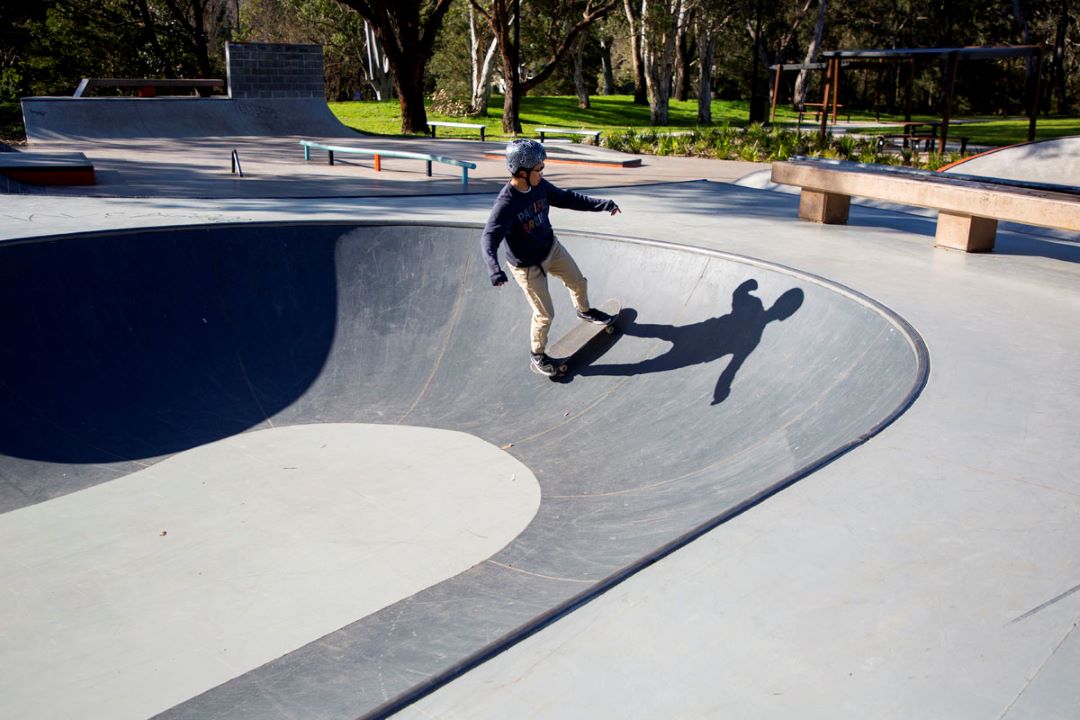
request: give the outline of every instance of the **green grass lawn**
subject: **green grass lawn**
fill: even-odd
[[[1027,117],[999,118],[983,118],[972,117],[955,119],[950,122],[949,137],[953,139],[968,137],[968,144],[1001,147],[1027,141],[1029,121]],[[1035,139],[1040,140],[1069,136],[1080,135],[1080,118],[1054,116],[1048,117],[1041,116],[1037,119]],[[871,135],[889,132],[896,132],[896,128],[878,125],[871,123],[864,126],[854,127],[848,131]],[[940,120],[929,116],[914,117],[915,120]]]
[[[523,97],[520,117],[525,137],[535,135],[535,128],[547,126],[596,129],[608,131],[620,130],[629,127],[649,127],[649,107],[632,103],[632,96],[598,96],[590,98],[592,108],[579,110],[576,96]],[[392,135],[400,134],[401,117],[398,101],[350,102],[330,103],[330,108],[342,123],[364,133]],[[435,121],[453,121],[485,124],[487,137],[495,139],[507,139],[502,130],[502,97],[493,95],[486,117],[454,117],[433,113],[428,105],[428,119]],[[713,120],[717,125],[745,126],[748,113],[748,103],[740,101],[718,101],[712,103]],[[672,100],[669,112],[669,125],[657,131],[678,131],[690,129],[697,125],[697,102]],[[438,128],[439,137],[477,137],[477,132],[463,129]]]
[[[632,103],[632,96],[593,96],[590,109],[578,109],[575,96],[524,97],[522,101],[521,118],[524,136],[534,136],[536,127],[548,126],[599,129],[609,133],[630,127],[649,128],[649,107]],[[384,135],[400,135],[400,109],[395,100],[379,102],[352,102],[330,103],[331,110],[345,124],[361,132]],[[970,144],[1000,146],[1027,141],[1027,118],[957,118],[949,135],[969,137]],[[506,139],[501,127],[502,97],[493,96],[487,116],[462,118],[443,115],[429,111],[429,119],[439,121],[458,121],[486,124],[487,138]],[[669,113],[669,126],[652,129],[658,132],[679,132],[697,128],[697,102],[672,100]],[[714,125],[740,127],[747,125],[748,102],[714,100],[712,106]],[[1036,139],[1080,135],[1080,117],[1039,117],[1037,125]],[[851,115],[852,122],[867,124],[853,129],[870,134],[887,132],[871,112],[854,111]],[[786,127],[795,125],[797,113],[787,107],[778,107],[775,124]],[[476,131],[438,128],[439,137],[477,137]],[[813,130],[812,115],[804,116],[803,130]],[[899,122],[903,117],[882,115],[880,122]],[[915,119],[935,120],[940,118],[918,115]]]

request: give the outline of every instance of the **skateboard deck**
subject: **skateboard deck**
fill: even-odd
[[[621,309],[621,302],[615,298],[606,301],[597,308],[614,318],[609,325],[600,325],[581,320],[565,334],[548,347],[547,352],[556,364],[558,372],[555,376],[550,377],[555,380],[566,374],[575,355],[597,338],[601,336],[614,334]]]

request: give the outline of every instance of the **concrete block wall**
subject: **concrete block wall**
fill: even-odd
[[[324,79],[323,50],[320,45],[281,44],[267,43],[230,43],[226,44],[227,81],[229,94],[232,99],[255,98],[324,98]]]

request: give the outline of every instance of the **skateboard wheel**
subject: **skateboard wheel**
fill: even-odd
[[[604,328],[604,329],[607,334],[613,334],[615,329],[613,325],[609,325]]]

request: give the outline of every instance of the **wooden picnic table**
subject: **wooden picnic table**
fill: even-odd
[[[905,121],[901,123],[904,133],[915,134],[924,134],[928,132],[932,137],[937,138],[938,130],[942,124],[940,121]],[[928,127],[928,131],[919,130],[924,126]]]
[[[939,129],[945,128],[945,123],[941,121],[926,120],[918,121],[901,121],[900,126],[903,132],[897,133],[887,133],[879,136],[879,142],[883,143],[886,138],[902,139],[902,147],[908,147],[909,142],[917,148],[919,141],[924,142],[924,151],[930,151],[939,139]],[[968,140],[967,136],[960,136],[960,153],[965,152]],[[944,150],[944,143],[941,143],[941,149]]]

